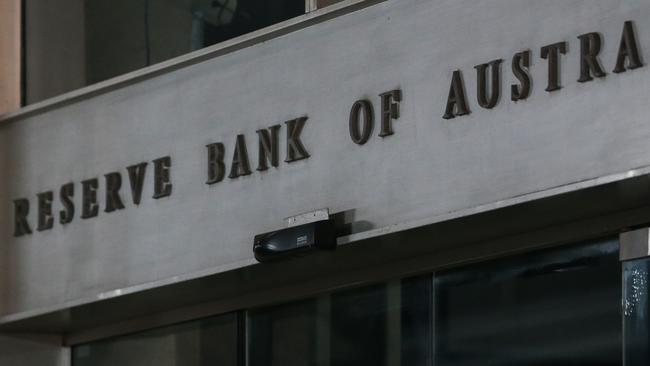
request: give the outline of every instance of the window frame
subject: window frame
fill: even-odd
[[[231,313],[237,315],[237,359],[240,366],[249,365],[249,349],[251,341],[251,312],[271,310],[276,307],[283,308],[298,305],[303,302],[313,302],[316,307],[323,300],[329,305],[333,296],[339,296],[354,292],[366,292],[373,287],[383,287],[388,300],[391,289],[397,288],[400,295],[405,281],[429,278],[430,291],[430,336],[431,348],[426,352],[431,352],[426,359],[430,362],[435,362],[437,345],[436,340],[436,324],[437,320],[436,301],[438,283],[437,278],[445,273],[450,269],[455,270],[465,271],[474,266],[494,266],[494,262],[505,259],[519,257],[523,255],[547,254],[551,251],[570,250],[584,246],[616,242],[619,254],[623,245],[621,238],[608,235],[551,247],[530,249],[519,253],[512,253],[490,258],[484,258],[478,262],[470,264],[458,264],[448,268],[434,269],[424,274],[414,275],[410,274],[391,279],[379,278],[372,282],[361,284],[354,284],[333,290],[325,290],[308,296],[266,305],[244,307]],[[154,328],[143,329],[96,340],[100,341],[149,331],[158,328],[170,327],[178,324],[171,324],[161,325]],[[624,272],[626,263],[624,258],[618,258],[619,270]],[[619,338],[621,350],[626,349],[627,343],[624,336]],[[214,316],[228,315],[223,313],[190,320],[197,321]],[[82,342],[71,345],[71,347],[80,346],[91,342]],[[624,300],[624,294],[621,290],[620,297]],[[621,332],[625,331],[621,321]],[[621,306],[621,320],[624,315]],[[642,258],[641,261],[648,261],[648,258]],[[392,307],[387,303],[387,308],[393,308],[394,303]],[[622,282],[620,286],[626,286]]]
[[[149,66],[133,71],[93,84],[42,100],[28,105],[24,104],[24,96],[21,108],[5,114],[0,114],[0,123],[17,120],[58,108],[118,89],[125,87],[205,61],[241,50],[329,20],[389,0],[344,0],[338,3],[318,9],[313,9],[298,16],[199,50],[195,51]],[[21,29],[22,46],[21,69],[26,69],[25,44],[25,36],[27,24],[23,10],[23,19]],[[21,79],[22,89],[21,93],[26,94],[26,71],[24,71]],[[26,7],[26,0],[20,0],[22,8]],[[316,0],[305,0],[307,2],[316,4]]]

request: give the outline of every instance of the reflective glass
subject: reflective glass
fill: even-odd
[[[479,365],[502,366],[613,366],[622,364],[621,295],[621,267],[618,257],[618,244],[616,240],[526,254],[457,270],[436,274],[435,286],[436,296],[436,366],[472,366]]]
[[[295,17],[305,13],[306,5],[305,0],[71,0],[42,1],[38,0],[23,0],[25,23],[25,102],[29,104],[146,67]]]
[[[248,361],[250,366],[274,365],[293,366],[299,366],[316,365],[317,313],[317,300],[312,300],[300,302],[249,312],[248,323]]]
[[[430,276],[425,276],[331,294],[322,295],[317,298],[291,304],[249,311],[248,354],[249,366],[298,366],[397,365],[430,366],[432,350],[431,332],[432,286]]]
[[[86,62],[86,79],[89,84],[160,62],[211,45],[215,44],[302,14],[305,10],[305,0],[95,0],[85,0]]]
[[[645,366],[650,365],[650,303],[648,297],[648,283],[650,279],[650,262],[647,258],[624,263],[624,292],[623,296],[624,316],[624,332],[625,366]]]
[[[624,262],[622,271],[618,256],[618,241],[612,240],[528,253],[425,276],[389,282],[327,294],[297,302],[250,310],[247,314],[246,366],[346,366],[350,365],[407,366],[619,366],[625,361],[625,366],[646,366],[650,364],[648,282],[650,278],[650,260]],[[231,314],[163,328],[79,346],[73,348],[73,366],[144,365],[178,366],[241,365],[244,360],[238,358],[241,347],[237,315]]]
[[[162,328],[73,347],[72,352],[72,366],[225,366],[237,366],[237,344],[238,340],[237,314],[228,314],[222,316],[214,317]]]

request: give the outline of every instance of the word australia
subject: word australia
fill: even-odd
[[[599,57],[603,48],[603,36],[599,33],[594,32],[581,35],[577,37],[580,43],[579,56],[580,77],[576,82],[585,83],[592,81],[596,78],[605,78],[609,70],[603,65]],[[501,70],[502,58],[475,66],[477,81],[477,102],[482,108],[491,109],[498,104],[501,94]],[[628,20],[624,25],[618,48],[616,63],[611,67],[612,72],[616,74],[639,68],[643,66],[633,22]],[[511,85],[511,101],[518,101],[527,99],[531,94],[532,77],[530,72],[532,53],[529,49],[513,55],[511,64],[512,72],[518,81],[518,84]],[[560,90],[562,56],[568,54],[568,42],[563,41],[540,47],[540,58],[547,60],[548,76],[547,85],[545,90],[550,93]],[[470,114],[470,108],[465,93],[465,87],[461,70],[455,70],[453,74],[445,111],[443,118],[448,119]]]

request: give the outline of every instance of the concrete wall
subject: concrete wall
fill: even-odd
[[[353,231],[384,230],[400,223],[417,222],[576,182],[650,166],[650,126],[647,122],[650,67],[619,74],[612,73],[624,21],[635,20],[641,50],[647,55],[650,43],[650,5],[644,1],[576,0],[564,1],[390,0],[353,13],[201,63],[0,126],[0,170],[9,178],[0,182],[0,255],[2,272],[0,312],[6,319],[114,296],[149,287],[251,265],[253,235],[281,228],[285,217],[324,207],[351,214]],[[310,117],[301,136],[311,158],[210,186],[206,184],[206,143],[224,142],[228,161],[232,158],[236,135],[245,134],[253,170],[257,165],[256,130],[306,115]],[[36,224],[36,193],[58,189],[67,182],[75,182],[76,217],[73,223],[19,238],[13,238],[12,199],[31,199],[30,223]],[[348,116],[353,102],[366,97],[379,109],[379,92],[401,88],[405,97],[393,136],[378,138],[378,125],[366,146],[354,145],[348,133]],[[124,177],[123,197],[127,209],[85,220],[79,220],[81,181],[115,171]],[[476,102],[475,65],[504,57],[503,98],[493,110],[482,109]],[[579,34],[601,32],[604,38],[602,62],[608,73],[606,78],[579,84]],[[507,69],[512,54],[531,48],[534,89],[529,101],[509,102],[509,85],[517,80]],[[562,90],[552,93],[544,92],[548,70],[538,51],[543,45],[568,40],[569,52],[562,60]],[[463,69],[472,115],[443,120],[452,72]],[[173,195],[159,200],[153,199],[151,160],[168,155],[172,158]],[[125,167],[149,160],[142,202],[137,208],[131,201]],[[104,183],[101,179],[99,194],[102,211]],[[55,198],[54,213],[63,207]]]

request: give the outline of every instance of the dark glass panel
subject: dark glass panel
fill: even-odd
[[[431,275],[382,284],[331,294],[325,294],[311,300],[249,311],[248,358],[249,366],[304,366],[391,365],[399,364],[413,366],[430,366],[432,350],[432,288]]]
[[[87,84],[91,84],[206,47],[300,15],[305,12],[305,0],[98,0],[85,0],[85,38],[86,54],[85,71]]]
[[[648,283],[650,279],[650,260],[646,258],[624,263],[624,292],[623,296],[624,316],[624,336],[625,366],[645,366],[650,365],[650,303],[648,300]]]
[[[436,278],[436,366],[473,366],[478,365],[507,366],[616,366],[622,363],[621,316],[621,267],[618,257],[618,243],[613,241],[531,253],[438,274]]]
[[[291,366],[309,366],[316,365],[316,300],[309,300],[300,302],[257,310],[249,312],[248,339],[249,354],[248,361],[250,366],[270,366],[274,365]]]
[[[388,335],[387,322],[388,311],[387,306],[387,294],[385,284],[372,287],[335,294],[332,298],[332,366],[363,365],[369,365],[382,366],[386,364],[387,339]]]
[[[72,361],[73,366],[188,366],[237,366],[238,327],[236,314],[229,314],[152,330],[73,347],[72,352]]]
[[[431,275],[421,277],[408,279],[402,281],[401,295],[402,301],[401,323],[402,325],[401,334],[401,365],[405,366],[409,365],[414,366],[427,366],[432,365],[433,347],[433,292]]]

